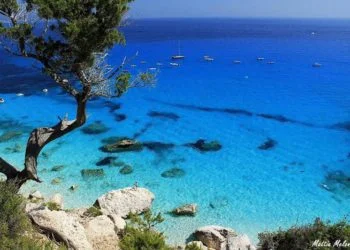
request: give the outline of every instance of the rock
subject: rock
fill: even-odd
[[[187,247],[196,246],[198,249],[203,250],[207,250],[209,249],[205,246],[204,245],[201,241],[194,241],[190,242],[186,245]]]
[[[119,122],[123,121],[127,119],[127,116],[123,114],[117,114],[115,115],[115,119],[118,123]]]
[[[143,149],[143,145],[135,140],[125,138],[119,140],[114,143],[108,144],[100,148],[101,151],[109,153],[116,153],[134,151],[140,151]]]
[[[105,215],[100,216],[96,217],[89,221],[85,226],[85,230],[88,240],[92,245],[93,249],[100,250],[113,250],[117,249],[118,242],[118,238],[117,233],[115,230],[115,226],[113,222],[110,218]]]
[[[56,178],[54,178],[51,182],[51,184],[56,185],[60,184],[62,182],[62,178],[58,177]]]
[[[78,188],[78,185],[74,184],[71,186],[70,186],[69,190],[74,191]]]
[[[98,198],[94,205],[100,208],[103,214],[108,215],[116,215],[120,217],[125,218],[129,215],[130,212],[135,213],[142,213],[150,208],[154,199],[154,194],[148,190],[144,188],[126,188],[112,191]]]
[[[66,167],[63,165],[56,165],[58,166],[54,166],[51,170],[51,171],[56,172],[58,172],[64,169]]]
[[[118,233],[124,230],[126,226],[126,221],[122,218],[119,216],[112,214],[113,215],[109,215],[109,216],[113,222],[115,226],[115,229],[117,232]]]
[[[133,169],[132,166],[128,165],[126,165],[122,167],[119,172],[120,173],[124,175],[127,175],[133,173]]]
[[[207,141],[202,139],[198,140],[194,143],[189,143],[185,145],[196,149],[202,152],[219,151],[222,147],[222,146],[218,141],[214,141],[206,142]]]
[[[274,140],[270,138],[268,138],[265,142],[258,147],[258,149],[263,150],[268,150],[273,148],[277,145],[277,141]]]
[[[27,202],[25,205],[25,211],[27,214],[33,211],[43,209],[44,207],[42,203],[32,202]]]
[[[145,148],[146,148],[159,154],[165,151],[167,151],[175,147],[175,145],[171,143],[155,142],[144,142],[143,144]]]
[[[82,171],[81,169],[81,174],[83,178],[96,177],[103,177],[105,174],[103,169],[83,169]]]
[[[34,192],[30,194],[29,194],[28,198],[31,200],[43,200],[44,198],[42,194],[41,195],[40,191],[36,191]]]
[[[23,133],[24,132],[18,131],[6,131],[8,132],[4,132],[0,137],[0,143],[9,141],[16,138],[20,137]]]
[[[109,130],[101,121],[97,121],[81,129],[83,133],[92,135],[104,133],[108,131]]]
[[[167,178],[180,178],[184,176],[185,176],[185,171],[183,169],[175,167],[176,168],[173,168],[163,172],[161,175],[162,177]]]
[[[154,111],[150,111],[148,114],[148,116],[156,118],[163,118],[172,120],[176,121],[180,118],[177,114],[168,112],[162,112]]]
[[[177,208],[172,211],[172,214],[179,216],[195,216],[195,215],[197,212],[197,204],[188,204],[181,206]]]
[[[51,203],[55,203],[58,207],[59,209],[63,209],[64,207],[63,199],[62,195],[57,193],[58,194],[54,194],[50,200]]]
[[[42,209],[40,210],[34,210],[28,213],[30,217],[35,224],[48,235],[53,235],[56,239],[60,239],[62,241],[70,248],[77,250],[91,250],[93,249],[86,236],[84,227],[73,217],[68,215],[65,211],[51,211],[47,209]]]
[[[100,166],[113,165],[113,164],[116,160],[118,158],[113,156],[109,156],[107,157],[106,157],[100,160],[96,163],[96,166]]]
[[[207,226],[199,228],[195,231],[194,235],[195,239],[201,241],[206,247],[215,249],[216,250],[255,250],[255,247],[251,243],[249,239],[246,235],[238,235],[231,229],[218,226]]]

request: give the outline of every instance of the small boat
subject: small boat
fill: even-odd
[[[171,58],[174,60],[181,60],[185,58],[185,56],[181,54],[180,45],[180,43],[178,43],[178,54],[177,55],[173,55]]]
[[[204,60],[207,61],[214,61],[214,58],[213,58],[209,56],[204,56]]]
[[[316,35],[316,32],[311,32],[311,35]]]
[[[316,63],[313,64],[312,67],[318,68],[322,66],[322,64],[316,62]]]
[[[237,64],[241,64],[241,61],[240,60],[236,60],[232,63]]]
[[[324,184],[321,184],[321,187],[328,191],[330,191],[330,187],[329,189],[328,185]]]
[[[272,65],[276,63],[274,61],[270,61],[266,63],[270,65]]]
[[[155,64],[158,66],[162,66],[163,64],[164,63],[159,63],[159,62]]]
[[[46,88],[45,87],[42,91],[42,92],[47,93],[48,93],[48,89]]]
[[[246,79],[247,79],[250,77],[248,76],[243,77]]]
[[[129,65],[134,68],[135,67],[137,66],[134,64]]]
[[[148,62],[144,61],[140,61],[141,64],[146,64]]]
[[[17,92],[16,96],[20,97],[25,95],[22,93],[18,93]]]
[[[154,71],[158,69],[154,67],[150,67],[152,68],[150,68],[148,69]]]
[[[0,98],[0,103],[2,103],[0,104],[5,103],[5,99],[4,98]]]
[[[175,63],[170,63],[171,66],[179,66],[181,64]]]
[[[259,57],[258,56],[257,61],[262,61],[266,59],[263,57]]]

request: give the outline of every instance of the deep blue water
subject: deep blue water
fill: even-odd
[[[100,120],[110,128],[108,132],[95,136],[87,135],[78,130],[46,148],[50,156],[40,158],[40,174],[45,182],[41,184],[31,184],[26,187],[26,192],[37,189],[48,195],[57,192],[63,193],[68,207],[88,206],[101,194],[112,189],[132,185],[135,181],[153,191],[157,197],[153,208],[164,213],[181,204],[193,202],[199,204],[199,214],[193,218],[174,218],[165,213],[166,221],[162,227],[172,242],[182,242],[198,226],[213,224],[229,226],[242,233],[246,233],[255,240],[259,232],[311,221],[317,216],[333,220],[341,219],[350,212],[350,170],[350,87],[349,83],[350,61],[350,20],[277,20],[201,19],[152,19],[148,20],[131,20],[123,29],[127,42],[126,46],[114,48],[110,53],[109,62],[119,64],[125,56],[131,57],[138,51],[139,55],[132,63],[138,66],[129,70],[135,73],[154,66],[159,68],[158,82],[155,88],[130,90],[126,96],[112,102],[121,104],[121,108],[113,112],[104,100],[94,100],[89,107],[89,123]],[[38,70],[31,67],[32,62],[11,57],[0,51],[0,93],[7,101],[0,106],[0,112],[3,122],[2,131],[14,129],[4,121],[21,122],[18,128],[27,132],[31,127],[54,124],[58,115],[74,114],[74,102],[63,94]],[[105,168],[106,178],[94,180],[84,180],[80,175],[81,168],[96,168],[95,163],[107,154],[98,151],[102,139],[112,135],[135,136],[142,142],[153,141],[176,144],[174,148],[157,151],[147,150],[137,153],[118,154],[119,159],[134,166],[134,173],[126,176],[119,174],[116,168]],[[202,153],[182,145],[200,139],[219,140],[223,147],[221,151]],[[5,148],[13,146],[17,141],[1,143],[0,154],[18,166],[22,166],[24,152],[13,153]],[[160,176],[162,172],[174,166],[184,169],[186,176],[176,179],[167,179]],[[170,66],[170,56],[177,53],[179,43],[186,58],[178,68]],[[171,112],[177,115],[179,120],[148,116],[149,111]],[[257,148],[269,138],[277,142],[276,147],[264,151]],[[50,171],[50,167],[63,164],[67,167],[60,173]],[[60,185],[52,185],[50,180],[60,175],[64,179]],[[124,114],[128,118],[121,122],[115,121],[115,114]],[[67,188],[74,183],[79,184],[79,189],[73,193]],[[204,54],[215,58],[213,62],[203,61]],[[48,86],[49,94],[42,94],[41,89]],[[316,62],[323,64],[319,69],[311,66]],[[25,92],[25,97],[16,97],[17,92]],[[24,144],[27,137],[23,135],[19,142]],[[257,57],[265,57],[264,61],[257,61]],[[240,60],[242,64],[233,64],[234,60]],[[156,66],[159,61],[164,66]]]

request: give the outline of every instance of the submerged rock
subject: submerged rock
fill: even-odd
[[[6,147],[5,150],[6,153],[18,153],[22,152],[22,148],[21,145],[16,143],[13,147]]]
[[[324,182],[320,184],[320,187],[326,190],[327,191],[346,198],[350,198],[350,175],[349,175],[342,171],[332,171],[334,172],[329,172],[325,177]]]
[[[161,175],[162,177],[167,178],[180,178],[184,176],[186,175],[184,174],[186,174],[184,170],[180,168],[175,167],[170,169],[166,171],[164,171]]]
[[[143,147],[142,143],[138,142],[135,140],[124,138],[119,140],[114,143],[105,145],[99,149],[102,150],[100,151],[111,153],[116,153],[134,151],[140,151],[144,148]]]
[[[217,250],[254,250],[256,249],[249,239],[247,235],[239,235],[231,229],[218,226],[206,226],[197,229],[194,234],[195,239],[202,242],[206,247],[211,248]]]
[[[222,145],[217,141],[213,141],[207,142],[206,140],[200,139],[194,143],[189,143],[185,145],[196,149],[202,152],[217,151],[219,151],[222,147]]]
[[[109,166],[114,164],[117,158],[118,157],[111,156],[107,156],[109,157],[106,157],[102,159],[96,163],[96,166],[104,166],[108,165]]]
[[[172,143],[154,142],[144,142],[143,144],[145,148],[146,148],[157,153],[161,153],[165,151],[167,151],[175,147],[176,146]]]
[[[350,131],[350,121],[345,121],[347,122],[341,122],[333,125],[329,128],[342,130],[349,131]]]
[[[91,135],[104,133],[108,131],[109,130],[101,121],[97,121],[93,123],[83,128],[82,127],[82,132],[86,134],[91,134]]]
[[[118,123],[119,122],[123,121],[127,119],[127,116],[123,114],[117,114],[115,115],[115,119]]]
[[[51,171],[56,172],[62,171],[65,167],[64,165],[56,165],[58,166],[54,166],[51,170]]]
[[[81,173],[82,177],[86,178],[89,177],[103,177],[105,174],[103,169],[84,169],[80,171],[82,172]]]
[[[187,204],[182,206],[181,206],[177,208],[172,211],[172,214],[179,216],[195,216],[197,212],[197,204]]]
[[[148,114],[148,116],[158,118],[163,118],[172,120],[176,121],[180,118],[177,114],[169,112],[162,112],[154,111],[150,111]]]
[[[268,138],[265,142],[258,147],[258,149],[263,150],[269,150],[273,148],[277,145],[277,141],[274,140],[270,138]]]
[[[19,137],[22,136],[23,132],[21,131],[6,131],[8,132],[4,132],[0,137],[0,143],[9,141]]]
[[[133,173],[133,169],[132,166],[128,165],[126,165],[120,169],[119,173],[124,174],[122,175],[127,175]]]
[[[58,178],[54,178],[51,182],[51,184],[56,185],[60,184],[61,183],[63,179],[60,177],[56,177]]]
[[[153,193],[148,190],[144,188],[138,188],[132,187],[134,188],[128,188],[117,190],[112,191],[98,198],[94,205],[100,208],[103,214],[108,215],[115,215],[126,219],[130,212],[135,213],[141,213],[151,208],[152,203],[155,197]]]

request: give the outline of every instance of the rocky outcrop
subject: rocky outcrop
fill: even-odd
[[[195,216],[195,215],[197,212],[197,204],[188,204],[181,206],[173,210],[172,213],[173,214],[177,216]]]
[[[136,141],[132,139],[126,138],[119,138],[116,142],[104,145],[104,146],[99,149],[102,151],[108,153],[117,153],[135,151],[140,151],[144,148],[143,147],[142,143]]]
[[[88,240],[84,227],[73,217],[68,215],[65,211],[51,211],[47,209],[39,209],[37,210],[32,210],[29,215],[33,222],[43,231],[53,235],[57,239],[63,242],[70,248],[77,250],[93,250],[92,246]]]
[[[216,250],[255,250],[255,247],[251,243],[247,235],[239,235],[231,229],[218,226],[205,226],[205,227],[198,228],[194,234],[195,240],[201,241],[206,247],[215,249]]]
[[[59,209],[63,209],[64,208],[64,204],[62,195],[57,193],[58,194],[54,194],[50,200],[51,203],[55,203]]]
[[[115,215],[124,218],[126,218],[130,212],[135,213],[142,213],[150,208],[154,199],[154,194],[148,190],[143,188],[138,188],[128,188],[117,190],[112,191],[98,198],[95,204],[97,206],[101,209],[102,213],[106,215]]]
[[[108,217],[104,215],[102,215],[94,218],[85,224],[85,232],[87,237],[92,245],[93,249],[114,250],[117,248],[118,242],[118,238],[117,233],[115,229],[115,225],[112,220]]]

